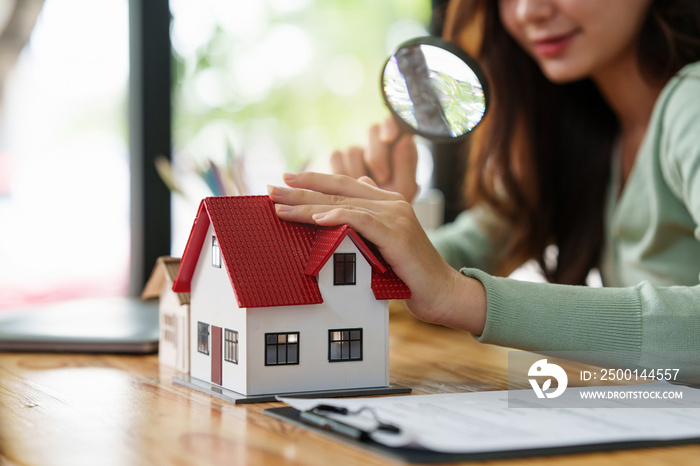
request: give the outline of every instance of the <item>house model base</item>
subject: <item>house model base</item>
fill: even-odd
[[[246,396],[239,393],[222,387],[218,385],[206,382],[186,375],[172,378],[175,384],[187,387],[234,404],[244,404],[268,402],[275,402],[277,396],[295,397],[318,398],[352,397],[359,396],[387,395],[409,393],[411,392],[411,388],[396,384],[391,384],[386,387],[312,391]]]

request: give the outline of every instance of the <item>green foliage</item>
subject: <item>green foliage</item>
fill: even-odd
[[[174,116],[174,142],[176,150],[185,151],[188,157],[221,159],[227,147],[221,142],[194,143],[207,127],[214,125],[223,132],[238,154],[244,155],[261,140],[275,145],[283,155],[288,169],[298,169],[317,157],[327,157],[332,149],[364,141],[368,125],[387,116],[379,89],[379,74],[385,60],[399,41],[421,34],[420,28],[429,22],[430,2],[426,0],[328,0],[307,1],[305,7],[286,12],[275,9],[273,0],[255,0],[263,3],[264,19],[258,31],[241,38],[218,21],[207,40],[193,55],[184,56],[173,48]],[[174,14],[174,21],[189,21]],[[209,98],[200,98],[210,92]]]

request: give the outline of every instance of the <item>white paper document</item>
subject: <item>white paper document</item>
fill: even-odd
[[[640,408],[638,404],[623,399],[607,400],[596,405],[605,407],[583,408],[516,408],[508,406],[508,391],[503,391],[345,399],[308,399],[278,398],[301,412],[322,404],[349,409],[351,413],[361,408],[372,408],[374,415],[366,409],[355,415],[328,414],[332,418],[370,432],[371,439],[387,446],[419,448],[445,453],[471,453],[508,451],[628,442],[665,441],[700,438],[700,390],[658,382],[643,385],[645,391],[656,390],[678,390],[683,392],[683,398],[664,400],[664,407]],[[375,416],[382,422],[398,426],[401,433],[377,431]],[[569,390],[608,390],[612,387],[570,387]],[[616,389],[631,390],[638,386],[616,387]]]

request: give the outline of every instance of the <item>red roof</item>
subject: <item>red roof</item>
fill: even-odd
[[[372,289],[376,299],[410,299],[410,292],[404,283],[397,277],[372,244],[364,240],[350,226],[327,227],[282,221],[275,213],[273,202],[266,196],[206,197],[201,203],[181,261],[180,270],[172,288],[177,292],[189,292],[192,276],[210,224],[218,240],[224,264],[240,307],[247,308],[292,305],[317,304],[323,302],[315,277],[343,239],[348,235],[372,267]]]

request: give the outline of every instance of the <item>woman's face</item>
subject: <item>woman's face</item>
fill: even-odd
[[[553,82],[568,82],[600,74],[630,58],[635,59],[638,36],[649,9],[652,0],[498,0],[501,20],[506,30],[539,65],[545,75]]]

